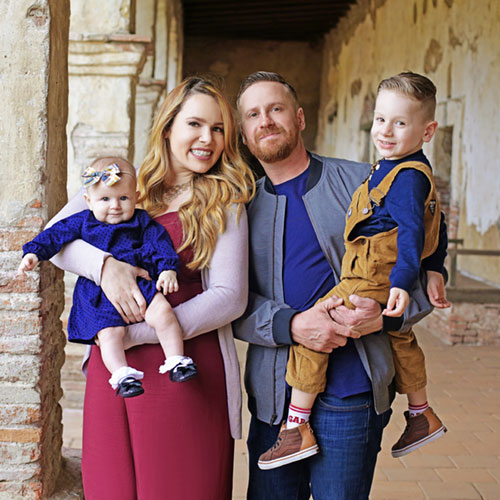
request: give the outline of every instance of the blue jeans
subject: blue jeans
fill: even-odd
[[[361,394],[341,399],[328,394],[321,394],[316,400],[310,421],[320,448],[320,453],[316,456],[275,469],[263,471],[258,468],[257,463],[259,456],[275,443],[280,426],[271,426],[252,417],[247,444],[249,451],[250,473],[247,500],[308,500],[312,491],[314,500],[357,500],[368,499],[383,431],[389,420],[392,410],[378,416],[374,411],[371,391]]]

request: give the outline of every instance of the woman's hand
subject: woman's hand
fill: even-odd
[[[101,288],[106,296],[127,324],[132,323],[143,322],[147,304],[136,282],[137,277],[141,277],[149,280],[150,278],[146,270],[136,267],[124,262],[119,261],[112,257],[108,257],[104,262],[101,275]]]

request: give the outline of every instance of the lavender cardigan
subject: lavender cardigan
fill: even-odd
[[[231,322],[241,316],[246,309],[248,294],[248,231],[246,211],[242,211],[239,222],[236,218],[236,207],[230,207],[226,212],[227,217],[226,230],[219,237],[208,268],[201,272],[203,292],[189,300],[175,307],[174,311],[184,333],[184,339],[189,339],[217,329],[220,348],[224,362],[229,418],[232,437],[236,439],[241,438],[241,394],[239,365],[234,342]],[[76,240],[63,248],[51,261],[60,268],[91,279],[99,286],[102,268],[105,259],[109,254],[98,249],[81,240]],[[135,345],[159,342],[154,330],[143,322],[126,327],[127,334]],[[49,226],[61,219],[87,208],[82,190],[49,222]],[[83,361],[84,373],[90,351],[88,350]]]

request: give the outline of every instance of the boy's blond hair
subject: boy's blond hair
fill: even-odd
[[[430,121],[434,119],[436,104],[436,87],[430,79],[422,75],[407,71],[383,80],[380,83],[377,90],[377,94],[383,90],[390,90],[399,92],[422,103],[422,108],[425,110],[426,116]]]

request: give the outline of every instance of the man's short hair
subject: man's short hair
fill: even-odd
[[[247,76],[242,82],[239,89],[236,101],[238,108],[241,95],[251,86],[256,83],[261,82],[276,82],[281,84],[286,87],[291,94],[295,104],[297,107],[299,106],[297,93],[293,87],[290,83],[286,81],[284,77],[277,73],[264,71],[257,71]]]
[[[433,82],[428,78],[419,74],[407,71],[383,80],[380,83],[377,90],[377,94],[382,90],[391,90],[399,92],[421,102],[429,118],[434,119],[436,103],[436,88]]]

